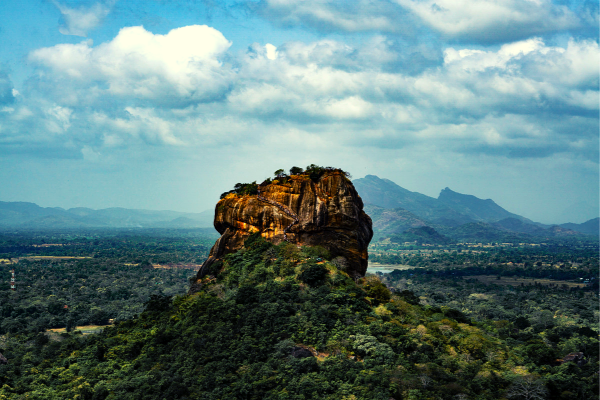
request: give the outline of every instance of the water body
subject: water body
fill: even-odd
[[[409,269],[418,268],[413,266],[397,264],[385,264],[373,263],[369,263],[367,270],[367,274],[368,273],[376,274],[378,272],[389,273],[395,270],[405,270]]]

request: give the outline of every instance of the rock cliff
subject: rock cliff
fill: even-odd
[[[363,211],[363,203],[352,183],[341,170],[328,170],[319,177],[311,177],[307,174],[294,175],[271,182],[267,181],[258,186],[257,194],[244,195],[228,194],[217,203],[215,213],[214,226],[221,235],[211,250],[209,257],[198,272],[198,279],[208,274],[211,266],[225,255],[237,251],[251,234],[257,233],[277,245],[284,240],[297,245],[321,246],[327,249],[333,257],[344,257],[349,276],[362,276],[366,273],[368,256],[367,247],[373,235],[371,218]]]

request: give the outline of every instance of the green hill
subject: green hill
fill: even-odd
[[[580,224],[571,223],[561,224],[560,226],[566,229],[570,229],[581,233],[598,236],[600,233],[600,218],[594,218],[592,219]]]
[[[222,265],[216,266],[195,293],[174,298],[153,296],[138,319],[123,322],[96,335],[69,334],[50,338],[43,334],[4,337],[0,349],[9,362],[0,366],[0,399],[168,399],[454,399],[458,398],[499,399],[523,383],[543,387],[543,373],[553,361],[543,342],[519,343],[502,340],[502,324],[478,325],[450,307],[422,306],[412,292],[391,293],[375,276],[353,281],[322,248],[299,247],[285,243],[275,246],[256,236],[251,236],[240,251],[226,256]],[[579,374],[589,373],[590,381],[575,381],[582,396],[592,395],[597,360]],[[577,366],[565,365],[565,379],[575,376]]]
[[[419,244],[447,244],[451,242],[451,240],[443,235],[437,232],[434,228],[427,226],[422,226],[424,227],[411,228],[402,233],[393,235],[390,238],[391,242],[400,244],[408,242],[415,242]]]

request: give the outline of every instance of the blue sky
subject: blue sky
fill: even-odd
[[[598,215],[599,102],[598,1],[500,0],[265,0],[257,1],[107,0],[99,1],[5,0],[0,7],[0,201],[30,201],[45,206],[106,208],[114,206],[199,212],[213,207],[220,194],[239,182],[263,179],[279,168],[312,164],[339,166],[359,178],[371,173],[392,180],[405,188],[436,197],[443,187],[493,200],[510,211],[546,223],[581,222]]]

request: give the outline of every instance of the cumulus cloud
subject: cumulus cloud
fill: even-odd
[[[90,97],[94,99],[105,95],[126,98],[151,101],[155,103],[178,106],[195,102],[210,101],[222,95],[227,91],[231,74],[230,70],[224,67],[219,59],[231,45],[220,32],[207,26],[195,25],[174,29],[165,35],[154,34],[141,27],[133,27],[123,28],[113,40],[94,47],[90,41],[85,41],[78,44],[62,44],[33,51],[29,57],[31,61],[47,69],[52,78],[45,81],[42,74],[40,87],[49,87],[53,90],[72,90],[70,98],[73,103],[79,103]]]
[[[589,90],[597,92],[598,80],[598,44],[593,41],[570,41],[566,48],[547,46],[541,39],[537,38],[504,45],[497,50],[461,49],[447,48],[444,53],[444,62],[440,68],[427,70],[416,76],[382,71],[375,63],[355,62],[363,50],[353,48],[345,44],[327,40],[308,44],[294,43],[280,46],[278,60],[270,60],[256,49],[252,49],[252,57],[247,58],[239,74],[243,82],[240,89],[229,97],[238,99],[242,91],[252,89],[253,109],[260,100],[267,101],[269,95],[260,95],[261,90],[276,97],[279,102],[282,98],[304,101],[335,98],[339,100],[358,95],[374,103],[407,103],[458,110],[471,114],[486,113],[499,106],[506,106],[518,99],[525,108],[520,110],[525,113],[537,113],[542,101],[550,99],[559,103],[565,103],[571,94],[578,93],[585,98]],[[580,107],[587,108],[583,102]]]
[[[55,6],[60,10],[62,18],[62,23],[58,31],[65,35],[70,35],[86,37],[88,32],[92,30],[102,23],[104,19],[110,12],[116,0],[109,0],[104,2],[99,2],[89,6],[82,6],[75,8],[70,7],[57,1],[54,1]]]
[[[262,0],[257,3],[248,3],[251,9],[277,24],[287,26],[303,26],[320,31],[334,31],[353,32],[374,31],[403,33],[410,35],[414,34],[411,30],[411,24],[406,12],[391,1],[383,0],[361,0],[349,2],[335,2],[324,0]]]
[[[571,40],[565,47],[549,46],[538,38],[503,45],[494,51],[468,48],[446,48],[442,66],[415,75],[387,72],[373,64],[354,62],[364,50],[329,40],[306,44],[294,43],[279,46],[277,60],[269,59],[257,44],[252,48],[239,73],[236,89],[228,96],[229,111],[268,121],[281,120],[312,126],[319,125],[323,130],[338,129],[343,133],[327,133],[350,145],[390,147],[400,147],[426,141],[460,152],[486,152],[505,156],[524,157],[528,155],[547,156],[556,152],[576,152],[590,159],[597,159],[597,152],[581,152],[581,142],[590,148],[597,147],[598,75],[599,55],[597,41]],[[558,120],[566,121],[579,128],[575,135]]]
[[[548,45],[540,37],[513,42],[491,49],[469,46],[447,47],[438,66],[411,73],[389,68],[402,56],[396,46],[384,36],[377,36],[358,45],[327,39],[308,43],[290,42],[275,46],[268,43],[251,45],[246,53],[234,56],[228,52],[230,44],[220,32],[205,26],[192,26],[174,30],[165,35],[155,35],[139,27],[125,28],[111,41],[95,46],[88,42],[60,45],[34,51],[29,58],[39,66],[38,86],[43,88],[47,102],[29,107],[30,113],[39,116],[31,130],[26,128],[34,118],[26,115],[24,103],[5,113],[0,135],[11,130],[31,133],[11,136],[18,142],[35,142],[46,131],[44,139],[77,150],[77,154],[103,153],[140,145],[187,149],[232,146],[261,143],[266,146],[282,140],[280,136],[293,131],[294,140],[318,140],[352,148],[399,149],[414,146],[429,146],[442,152],[475,153],[514,158],[541,157],[563,152],[596,163],[598,156],[598,42],[591,40],[571,40],[562,46]],[[229,59],[235,69],[222,62]]]
[[[406,37],[415,37],[423,36],[425,26],[449,38],[485,43],[508,42],[560,31],[593,28],[596,36],[598,23],[597,8],[592,4],[577,6],[573,2],[569,7],[551,0],[364,0],[349,2],[341,2],[322,0],[262,0],[257,3],[252,2],[250,8],[276,24],[286,26],[302,26],[316,31],[363,32],[368,31],[402,35]]]
[[[516,101],[523,106],[522,111],[533,113],[551,102],[555,105],[554,111],[574,111],[565,109],[566,105],[578,107],[581,111],[598,109],[598,67],[600,60],[597,42],[588,40],[578,41],[570,40],[566,48],[547,46],[539,38],[503,45],[498,51],[487,51],[463,49],[458,51],[452,48],[445,50],[445,65],[449,75],[466,86],[473,83],[480,94],[489,92],[494,103],[507,105]],[[594,92],[595,102],[591,99]]]
[[[581,20],[570,10],[565,6],[555,4],[550,0],[427,0],[423,1],[409,0],[395,0],[402,6],[411,11],[430,27],[448,36],[463,38],[484,42],[510,41],[548,32],[562,31],[578,27]]]

